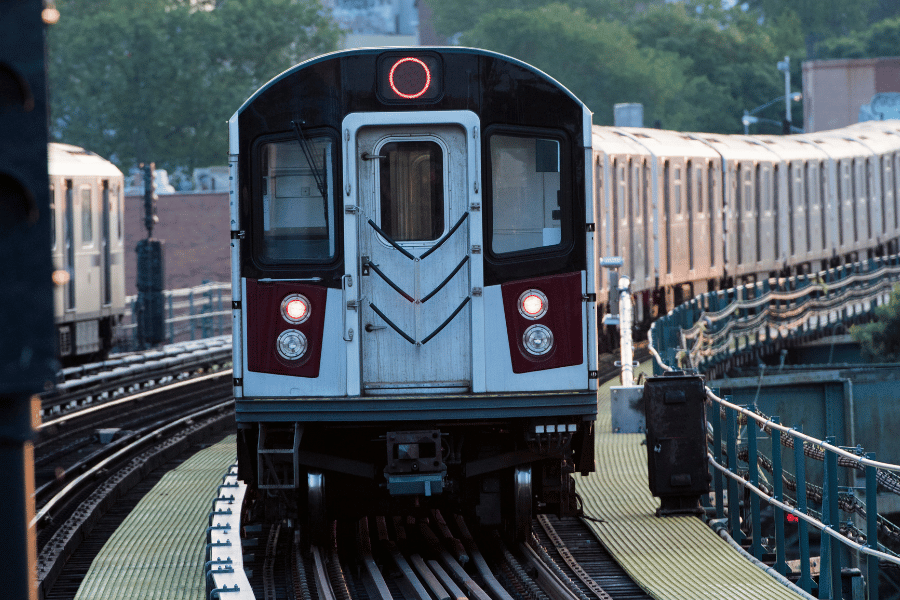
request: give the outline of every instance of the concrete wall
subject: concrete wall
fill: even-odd
[[[804,128],[806,132],[812,132],[835,129],[859,122],[859,107],[869,103],[875,94],[886,92],[900,92],[900,57],[807,61],[802,64],[802,71],[804,103]]]
[[[165,273],[165,289],[185,288],[199,285],[205,280],[224,282],[230,281],[230,218],[227,192],[160,195],[157,209],[159,220],[153,231],[154,238],[164,240]],[[136,295],[136,246],[139,240],[146,238],[147,234],[144,224],[143,196],[125,196],[125,274],[127,295]]]

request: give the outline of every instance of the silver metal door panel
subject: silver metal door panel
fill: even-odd
[[[374,125],[358,129],[354,146],[358,195],[358,255],[367,257],[372,266],[359,276],[359,335],[362,357],[362,387],[369,393],[401,393],[405,391],[432,391],[469,390],[472,385],[471,305],[465,305],[439,333],[428,339],[470,296],[470,270],[472,261],[482,256],[470,256],[470,225],[464,222],[438,249],[424,258],[419,258],[441,240],[469,209],[468,176],[471,150],[466,129],[459,125],[430,125],[426,127],[399,124],[388,126]],[[428,240],[421,235],[398,243],[413,259],[396,249],[369,222],[382,227],[381,159],[360,159],[365,154],[380,156],[386,144],[429,143],[440,148],[443,173],[443,228]],[[457,271],[435,295],[428,297],[458,267]]]

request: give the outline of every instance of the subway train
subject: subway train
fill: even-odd
[[[63,367],[105,358],[114,342],[115,331],[125,312],[123,191],[123,174],[110,162],[93,153],[72,145],[51,142],[48,147],[48,166],[50,183],[51,243],[54,271],[54,314],[58,337],[58,354]]]
[[[249,519],[305,518],[312,541],[324,537],[334,516],[444,506],[467,511],[484,525],[498,526],[520,540],[529,534],[533,511],[571,514],[577,509],[572,474],[593,472],[597,382],[595,260],[591,112],[551,77],[515,59],[486,51],[460,48],[354,49],[322,56],[292,67],[263,86],[238,109],[229,122],[234,381],[239,473],[254,499]]]
[[[900,120],[862,122],[839,130],[787,136],[757,136],[686,133],[639,128],[594,127],[592,168],[594,213],[600,216],[596,238],[600,254],[623,257],[621,272],[631,277],[638,327],[646,330],[654,317],[699,294],[774,277],[813,273],[856,260],[897,252],[900,220],[897,191],[900,186]],[[611,283],[609,272],[597,271],[596,287],[601,290],[601,312]],[[601,335],[601,345],[614,343],[614,337]]]

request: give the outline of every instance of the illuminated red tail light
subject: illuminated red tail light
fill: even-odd
[[[304,322],[309,318],[310,312],[310,304],[308,299],[301,294],[290,294],[283,299],[281,306],[282,315],[286,321],[292,324],[299,324]]]
[[[546,313],[548,306],[548,300],[546,295],[538,290],[532,289],[524,292],[520,295],[519,302],[519,311],[521,315],[527,319],[536,320],[540,318]]]

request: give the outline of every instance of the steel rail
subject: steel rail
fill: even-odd
[[[230,400],[196,412],[151,431],[102,461],[80,475],[67,485],[47,502],[29,523],[29,527],[35,527],[48,516],[56,505],[61,503],[74,491],[79,488],[87,480],[93,477],[113,462],[126,456],[145,444],[172,429],[212,413],[217,412],[234,403],[234,399]]]
[[[41,423],[37,428],[39,431],[51,426],[57,425],[73,419],[82,417],[92,413],[125,403],[132,402],[151,395],[174,390],[181,387],[232,374],[232,369],[227,369],[202,376],[181,381],[134,394],[120,399],[99,404],[80,410],[69,413],[55,419]]]

